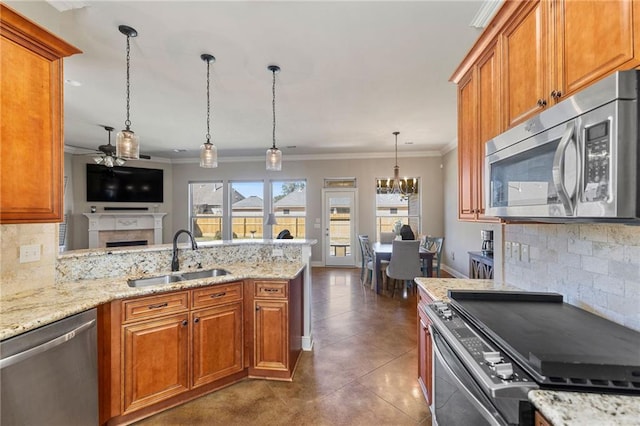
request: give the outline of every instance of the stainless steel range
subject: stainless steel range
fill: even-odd
[[[442,426],[457,425],[533,425],[533,409],[526,396],[530,390],[539,388],[640,394],[640,333],[565,303],[561,295],[553,293],[449,291],[450,303],[437,302],[428,306],[426,312],[433,323],[431,327],[434,351],[432,412],[435,424]]]

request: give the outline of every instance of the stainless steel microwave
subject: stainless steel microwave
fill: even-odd
[[[601,80],[523,123],[488,141],[486,145],[485,174],[486,215],[518,220],[531,220],[543,222],[640,222],[640,161],[639,114],[638,101],[640,70],[619,71]]]

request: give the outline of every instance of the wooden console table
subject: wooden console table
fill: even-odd
[[[472,279],[493,279],[493,273],[494,269],[493,264],[493,256],[489,256],[485,255],[481,252],[472,252],[468,252],[469,256],[469,277]]]

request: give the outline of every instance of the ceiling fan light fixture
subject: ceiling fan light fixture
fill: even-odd
[[[139,138],[130,128],[131,123],[130,118],[130,38],[138,35],[137,31],[131,27],[121,24],[118,28],[120,32],[126,36],[126,112],[125,129],[120,131],[117,135],[116,140],[116,157],[126,159],[139,159]]]
[[[215,56],[208,54],[202,54],[200,57],[207,65],[206,91],[207,95],[207,126],[206,141],[200,148],[200,167],[205,168],[216,168],[218,165],[217,148],[211,143],[210,126],[210,111],[211,107],[210,102],[210,65],[215,62]]]
[[[273,116],[272,147],[267,150],[266,155],[266,171],[281,171],[282,167],[282,153],[276,146],[276,141],[275,137],[276,125],[275,102],[275,74],[281,71],[280,66],[274,65],[270,65],[266,68],[272,72],[272,110]]]
[[[102,156],[94,156],[92,158],[95,163],[99,165],[103,163],[104,159],[104,157]]]

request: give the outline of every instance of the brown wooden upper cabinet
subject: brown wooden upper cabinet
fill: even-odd
[[[0,224],[61,222],[63,218],[63,57],[82,52],[0,3],[0,42],[2,78],[0,99],[2,114],[0,133],[2,138],[0,146]]]
[[[484,147],[488,140],[615,71],[636,68],[640,65],[640,0],[537,0],[519,1],[511,0],[505,2],[451,77],[451,81],[458,85],[459,219],[470,221],[485,221],[497,219],[484,217]]]

